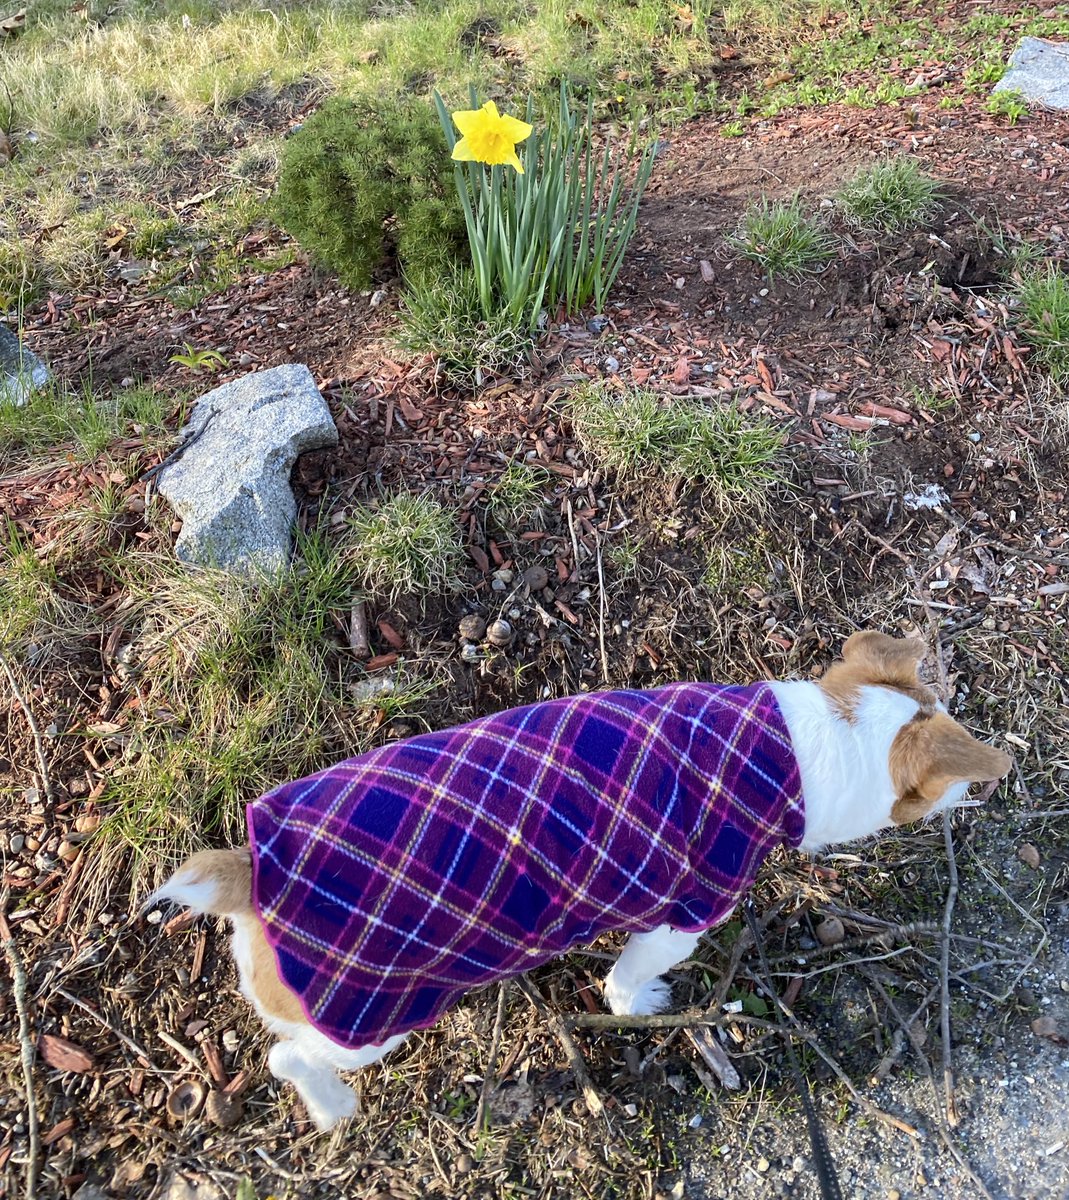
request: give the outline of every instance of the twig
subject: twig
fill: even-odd
[[[163,1079],[170,1077],[154,1063],[146,1050],[112,1023],[101,1013],[79,998],[60,987],[55,987],[52,994],[60,996],[89,1015],[106,1029],[115,1037],[136,1053],[145,1066]]]
[[[600,535],[595,527],[596,566],[599,586],[599,615],[598,634],[603,680],[605,684],[609,685],[609,668],[605,638],[605,630],[607,603],[604,580],[602,546]]]
[[[938,1088],[930,1062],[920,1047],[915,1041],[910,1031],[915,1016],[904,1019],[891,997],[873,972],[862,968],[864,974],[879,993],[905,1035],[905,1039],[924,1071],[938,1100]],[[973,1170],[954,1140],[947,1125],[937,1107],[936,1112],[936,1123],[942,1138],[948,1149],[959,1165],[970,1177],[984,1200],[993,1200],[991,1194]]]
[[[46,797],[50,806],[55,804],[55,797],[47,755],[44,746],[44,740],[32,710],[19,686],[16,676],[6,658],[0,656],[0,664],[8,678],[12,690],[23,711],[32,734],[39,771]]]
[[[485,1070],[479,1100],[475,1116],[474,1127],[477,1135],[483,1133],[490,1092],[491,1092],[501,1039],[505,1012],[505,1004],[509,980],[499,984],[497,1008],[489,1055]]]
[[[950,810],[943,810],[942,824],[949,877],[942,922],[940,964],[940,1013],[945,1111],[947,1124],[954,1129],[959,1123],[955,1095],[950,1020],[950,997],[949,993],[951,925],[959,887],[959,880],[953,841],[953,834]],[[926,601],[926,609],[940,682],[940,689],[944,703],[949,699],[948,677],[939,634],[938,622]]]
[[[517,983],[530,1002],[541,1015],[557,1038],[563,1048],[577,1082],[582,1090],[588,1111],[594,1116],[605,1116],[605,1108],[594,1086],[580,1051],[561,1017],[547,1006],[545,1002],[534,987],[526,977],[520,976]]]
[[[35,1200],[41,1147],[38,1116],[33,1085],[33,1066],[35,1054],[27,1003],[28,980],[6,917],[7,906],[10,893],[5,887],[0,903],[0,936],[3,940],[3,949],[11,971],[13,993],[19,1024],[20,1054],[25,1086],[28,1117],[27,1121],[29,1152],[26,1164],[25,1200]]]

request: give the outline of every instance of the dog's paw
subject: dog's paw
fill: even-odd
[[[614,1014],[624,1016],[652,1015],[664,1011],[669,1005],[671,997],[671,985],[659,977],[647,982],[636,989],[619,988],[611,974],[605,981],[604,994],[607,1005]]]
[[[354,1115],[357,1109],[357,1098],[352,1089],[335,1077],[330,1080],[317,1080],[313,1086],[297,1084],[297,1089],[312,1121],[320,1132],[327,1132],[341,1121]]]

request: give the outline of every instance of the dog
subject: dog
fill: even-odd
[[[850,636],[839,660],[816,682],[771,682],[741,688],[682,683],[654,690],[593,693],[535,704],[386,746],[269,793],[248,805],[250,848],[197,852],[150,898],[146,908],[167,900],[230,919],[241,990],[278,1041],[268,1053],[271,1073],[294,1085],[314,1124],[324,1132],[356,1110],[355,1094],[337,1073],[376,1063],[415,1029],[429,1027],[469,989],[527,970],[612,928],[632,934],[604,983],[605,1002],[616,1015],[658,1013],[671,999],[664,972],[691,956],[702,932],[727,919],[770,851],[779,843],[811,852],[964,805],[969,784],[999,780],[1010,768],[1008,755],[968,735],[917,677],[922,644],[869,631]]]

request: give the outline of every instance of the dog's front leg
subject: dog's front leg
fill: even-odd
[[[605,981],[604,992],[606,1002],[611,1011],[618,1015],[647,1015],[663,1011],[670,999],[670,985],[659,976],[690,956],[701,934],[676,930],[666,925],[648,932],[633,934]]]

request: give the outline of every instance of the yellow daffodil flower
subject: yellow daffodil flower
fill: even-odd
[[[452,158],[458,161],[475,161],[490,165],[512,165],[520,175],[525,170],[514,148],[532,133],[532,125],[513,117],[500,114],[494,101],[487,101],[480,109],[454,112],[452,117],[462,136],[453,149]]]

